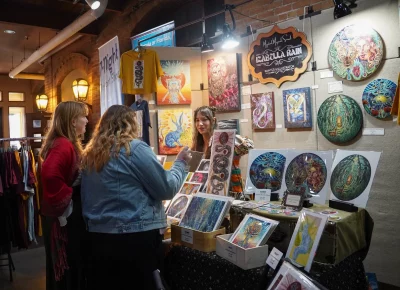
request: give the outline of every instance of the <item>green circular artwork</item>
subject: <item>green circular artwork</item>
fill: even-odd
[[[336,198],[343,201],[347,201],[352,200],[360,196],[366,188],[370,180],[371,174],[371,167],[368,159],[361,155],[355,154],[346,157],[340,161],[334,169],[331,177],[330,184],[332,192]]]
[[[349,141],[356,137],[360,130],[363,123],[363,118],[361,109],[355,100],[345,95],[338,94],[330,97],[322,103],[318,111],[317,121],[319,129],[323,136],[333,143],[344,143]]]
[[[339,76],[350,81],[359,81],[367,78],[377,70],[381,63],[384,49],[383,42],[379,34],[373,29],[368,27],[357,25],[351,25],[344,28],[336,34],[331,43],[328,54],[328,61],[333,70]]]

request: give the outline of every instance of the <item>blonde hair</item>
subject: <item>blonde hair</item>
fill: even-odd
[[[212,137],[215,127],[216,129],[216,124],[215,113],[217,109],[215,107],[205,106],[201,106],[194,111],[194,117],[193,119],[195,123],[196,121],[196,117],[199,112],[209,120],[210,120],[210,137]],[[208,145],[209,144],[204,144],[204,140],[202,135],[200,135],[197,129],[194,125],[195,130],[193,130],[193,135],[191,151],[192,150],[204,152],[204,146],[208,146],[205,152],[205,158],[207,159],[210,157],[211,151]]]
[[[100,171],[109,160],[111,156],[117,158],[122,147],[126,149],[126,155],[130,154],[130,143],[132,140],[137,138],[137,132],[138,128],[136,120],[136,113],[130,108],[123,105],[113,105],[105,112],[96,126],[92,138],[84,150],[82,157],[82,167],[83,169]]]
[[[69,139],[72,143],[78,156],[80,156],[82,152],[82,147],[81,143],[80,136],[76,134],[76,131],[72,123],[74,119],[87,115],[87,108],[85,104],[80,102],[70,101],[66,101],[58,104],[52,117],[51,125],[49,130],[46,135],[44,143],[40,153],[40,157],[45,160],[49,151],[53,146],[55,139],[62,137]]]

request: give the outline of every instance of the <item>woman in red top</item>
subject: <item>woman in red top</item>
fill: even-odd
[[[44,239],[46,254],[46,290],[72,289],[77,290],[83,289],[84,278],[83,274],[83,262],[81,252],[81,241],[85,232],[85,228],[81,211],[79,186],[72,187],[79,184],[79,166],[82,149],[80,138],[85,132],[87,121],[87,109],[84,103],[69,101],[58,104],[54,113],[51,127],[48,132],[40,154],[42,160],[41,175],[43,194],[41,208],[41,213],[44,217],[43,221]]]

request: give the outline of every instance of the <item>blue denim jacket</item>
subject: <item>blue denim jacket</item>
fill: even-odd
[[[167,227],[166,218],[162,201],[170,199],[177,193],[183,182],[186,175],[185,170],[186,163],[182,161],[176,161],[170,170],[164,170],[150,147],[144,142],[134,139],[130,144],[131,153],[127,157],[125,149],[121,150],[118,158],[111,158],[100,172],[83,170],[81,190],[83,216],[90,232],[107,233],[114,234],[138,232]]]

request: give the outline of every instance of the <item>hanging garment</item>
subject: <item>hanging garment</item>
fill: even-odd
[[[151,126],[148,103],[146,100],[135,101],[131,106],[131,108],[135,111],[142,111],[142,137],[141,139],[150,146],[149,127],[151,127]]]

